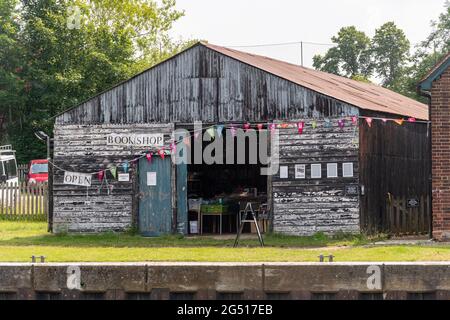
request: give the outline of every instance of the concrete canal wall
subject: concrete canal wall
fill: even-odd
[[[179,299],[232,299],[237,300],[258,299],[321,299],[325,300],[338,299],[348,300],[359,299],[437,299],[450,300],[450,263],[388,263],[384,264],[364,263],[255,263],[247,264],[225,263],[178,263],[64,264],[46,264],[0,264],[0,299],[41,299],[45,300],[72,299],[128,299],[139,300],[154,299],[158,300]]]

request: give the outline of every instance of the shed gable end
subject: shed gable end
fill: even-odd
[[[56,124],[104,124],[192,122],[196,121],[211,122],[240,122],[247,121],[262,122],[274,120],[295,119],[319,117],[344,116],[358,114],[358,108],[315,92],[252,66],[246,64],[201,45],[197,45],[76,107],[58,116],[56,120]]]

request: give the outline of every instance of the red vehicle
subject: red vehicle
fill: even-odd
[[[29,164],[27,177],[27,181],[29,184],[42,183],[48,182],[48,160],[32,160]]]

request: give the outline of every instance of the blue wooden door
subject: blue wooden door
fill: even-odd
[[[139,213],[139,229],[141,234],[145,236],[159,236],[171,233],[172,225],[172,199],[171,176],[171,160],[169,156],[164,159],[154,157],[150,163],[145,158],[140,160],[139,167],[140,196]],[[151,177],[156,178],[153,184],[148,186],[149,182],[149,173]]]

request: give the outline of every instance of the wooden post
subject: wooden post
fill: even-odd
[[[3,216],[4,214],[4,192],[5,186],[4,184],[0,184],[0,215]]]
[[[24,218],[24,212],[22,211],[21,204],[21,188],[22,182],[20,182],[17,184],[16,193],[16,214],[20,215],[20,218]]]
[[[8,187],[9,207],[9,218],[13,218],[13,203],[14,199],[13,190],[13,185],[11,182]]]
[[[54,168],[52,164],[52,159],[48,159],[50,160],[48,164],[49,173],[48,186],[48,219],[47,217],[48,223],[48,232],[53,232],[53,220],[54,206],[53,201],[54,201],[53,197],[54,179]]]
[[[274,214],[273,199],[272,188],[273,178],[272,174],[268,174],[267,177],[267,199],[268,211],[270,219],[269,224],[269,232],[273,232],[274,222]],[[267,124],[268,128],[267,130],[268,138],[267,136],[268,142],[268,155],[272,160],[272,154],[271,150],[272,146],[272,136],[270,132],[269,125],[271,124]]]
[[[177,233],[178,225],[177,220],[178,222],[177,209],[177,167],[175,163],[176,162],[174,157],[176,157],[176,154],[172,154],[170,158],[171,162],[171,173],[172,171],[171,178],[172,200],[172,231],[175,235]],[[172,124],[172,141],[175,141],[175,133],[174,135],[175,126],[176,125]]]
[[[49,188],[47,183],[45,186],[44,184],[44,188],[43,205],[43,214],[44,214],[46,219],[48,219],[48,192]]]
[[[133,163],[132,164],[132,171],[133,169],[132,176],[132,228],[138,230],[139,224],[139,162],[135,162]]]
[[[37,202],[36,204],[37,196],[36,194],[37,190],[37,184],[33,184],[31,188],[31,192],[30,196],[32,203],[32,213],[33,217],[35,216],[37,207]]]

